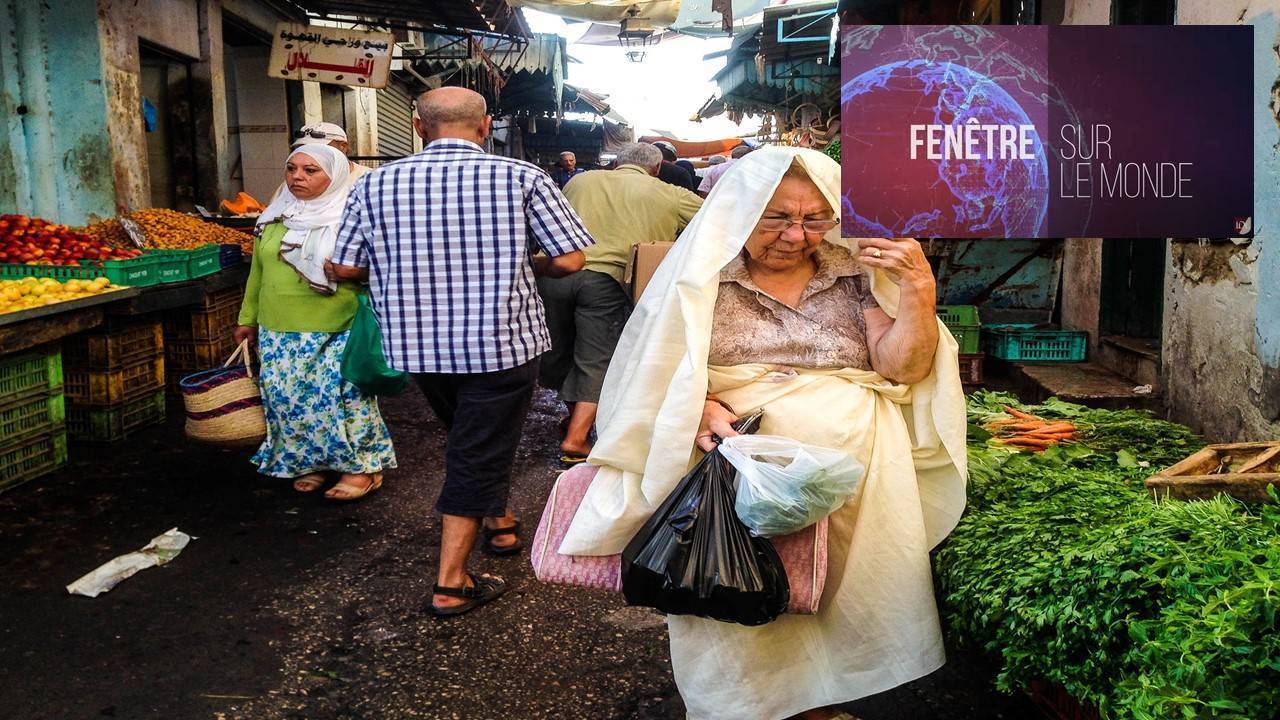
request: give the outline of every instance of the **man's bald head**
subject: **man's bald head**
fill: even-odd
[[[445,87],[424,92],[417,99],[414,123],[420,135],[427,141],[445,138],[463,139],[479,143],[489,134],[491,120],[487,114],[487,106],[483,96],[469,89],[457,87]]]

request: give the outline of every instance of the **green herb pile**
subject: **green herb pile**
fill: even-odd
[[[827,155],[838,162],[841,161],[841,139],[837,139],[828,144],[827,147],[822,151]]]
[[[1203,718],[1280,719],[1280,636],[1275,618],[1280,607],[1280,505],[1246,506],[1224,496],[1210,501],[1152,503],[1142,485],[1143,479],[1203,446],[1187,428],[1135,411],[1100,411],[1051,399],[1040,406],[1023,406],[1011,395],[979,391],[969,399],[969,507],[960,524],[936,555],[944,621],[960,644],[981,646],[1003,659],[998,685],[1008,692],[1020,691],[1038,678],[1060,683],[1075,697],[1100,709],[1103,718],[1150,720]],[[1067,418],[1082,429],[1082,441],[1031,454],[990,443],[981,424],[1001,414],[1006,404],[1046,418]]]

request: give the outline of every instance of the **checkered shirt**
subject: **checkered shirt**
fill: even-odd
[[[332,259],[335,264],[370,268],[370,296],[381,325],[384,355],[391,368],[407,372],[460,374],[494,372],[519,366],[550,350],[551,344],[530,258],[538,249],[553,257],[590,247],[595,241],[547,174],[531,163],[485,153],[479,145],[455,138],[432,141],[423,151],[385,165],[360,180],[348,198]]]

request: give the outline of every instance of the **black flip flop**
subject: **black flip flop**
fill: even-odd
[[[517,535],[521,528],[520,520],[510,527],[504,528],[494,528],[484,527],[482,531],[484,551],[491,555],[502,557],[518,554],[524,546],[520,540],[509,546],[494,546],[491,541],[494,537],[501,535]]]
[[[450,587],[434,585],[432,593],[446,596],[463,598],[467,601],[458,605],[442,608],[438,607],[429,601],[426,607],[427,612],[438,617],[446,617],[464,614],[475,608],[498,598],[506,591],[506,583],[500,578],[487,575],[478,576],[467,573],[473,584],[469,587]]]

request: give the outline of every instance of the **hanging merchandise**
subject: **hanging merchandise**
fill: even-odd
[[[753,536],[735,514],[734,469],[717,448],[706,454],[683,479],[622,552],[622,588],[628,604],[655,608],[667,614],[691,615],[751,626],[765,624],[777,618],[788,606],[790,588],[780,557],[769,540]],[[737,432],[748,433],[759,427],[760,412],[734,424]]]

